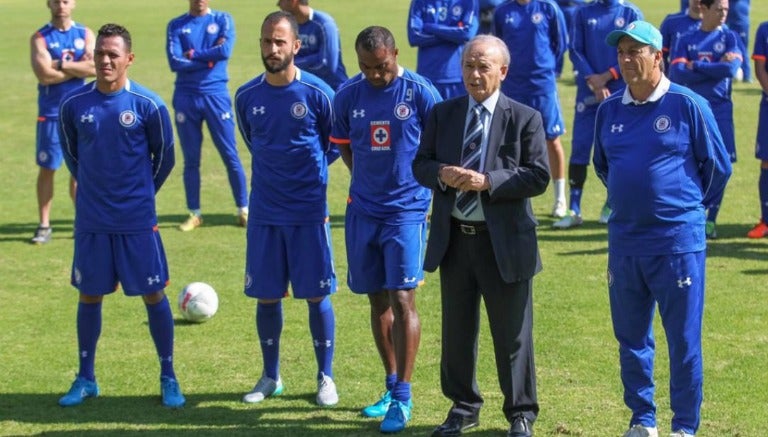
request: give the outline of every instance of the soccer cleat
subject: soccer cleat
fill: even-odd
[[[318,405],[322,407],[330,407],[336,405],[339,400],[335,383],[331,378],[323,374],[322,376],[318,381],[318,387],[316,400]]]
[[[648,427],[638,424],[631,427],[622,437],[658,437],[658,431],[656,427]]]
[[[161,379],[161,390],[162,402],[165,407],[174,408],[179,408],[184,406],[186,401],[181,391],[177,380],[173,378],[163,376]]]
[[[247,226],[248,218],[248,210],[246,209],[244,210],[242,209],[238,212],[237,219],[238,226],[242,227],[246,227]]]
[[[91,381],[79,376],[77,376],[68,392],[58,400],[60,406],[65,407],[80,405],[87,397],[95,397],[99,395],[99,387],[95,381]]]
[[[561,219],[553,224],[552,227],[558,229],[566,229],[576,227],[582,225],[583,221],[582,217],[574,212],[573,210],[569,210],[566,216]]]
[[[52,235],[52,227],[46,227],[38,226],[33,237],[29,240],[31,244],[42,245],[47,243],[51,241]]]
[[[566,216],[568,210],[567,209],[566,204],[564,199],[560,200],[558,200],[554,203],[552,213],[552,217],[557,218],[562,218]]]
[[[387,412],[392,401],[391,393],[388,389],[377,402],[362,409],[362,416],[374,418],[384,416]]]
[[[753,227],[747,234],[748,238],[756,239],[763,238],[768,236],[768,226],[762,219],[758,224]]]
[[[714,221],[710,221],[708,219],[705,223],[705,234],[707,239],[716,239],[717,237],[716,225]]]
[[[598,220],[598,223],[603,224],[607,224],[609,220],[612,210],[608,205],[607,202],[602,208],[600,216]]]
[[[192,231],[196,228],[202,226],[203,222],[202,216],[193,214],[190,215],[183,223],[179,225],[179,229],[184,232]]]
[[[402,431],[411,417],[411,411],[413,407],[412,399],[407,402],[403,402],[396,399],[392,399],[386,414],[380,426],[380,431],[383,433],[396,433]]]
[[[256,384],[251,392],[247,393],[243,398],[243,402],[248,403],[258,403],[271,396],[277,396],[283,393],[283,385],[282,381],[279,377],[275,380],[263,374],[260,379]]]
[[[694,436],[696,435],[687,433],[681,430],[677,430],[679,431],[672,432],[670,435],[670,437],[696,437]]]

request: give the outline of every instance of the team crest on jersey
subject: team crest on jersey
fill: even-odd
[[[461,5],[455,5],[452,9],[452,15],[457,17],[461,16],[463,12],[463,7],[462,9]]]
[[[297,119],[301,119],[305,117],[308,113],[308,109],[306,105],[302,102],[295,102],[291,107],[290,111],[292,116]]]
[[[373,121],[370,123],[371,141],[371,151],[389,151],[391,146],[391,135],[390,122],[388,121]]]
[[[401,102],[396,105],[395,108],[394,113],[397,118],[401,120],[406,120],[411,116],[412,112],[410,106],[406,104]]]
[[[625,17],[617,17],[614,22],[616,28],[622,28],[625,26],[626,22],[624,18]]]
[[[214,34],[218,33],[219,29],[218,25],[216,23],[212,23],[208,25],[206,31],[210,34]]]
[[[531,16],[531,20],[534,24],[538,24],[542,22],[544,18],[543,14],[542,14],[538,12],[536,13],[535,13]]]
[[[131,110],[126,110],[121,113],[119,117],[119,121],[121,125],[127,128],[133,126],[136,122],[137,117],[135,113]]]
[[[723,53],[725,50],[725,44],[722,42],[716,42],[713,46],[713,50],[717,53]]]
[[[177,112],[175,117],[177,122],[179,123],[183,123],[186,121],[186,117],[184,113],[182,112]]]
[[[85,40],[82,38],[76,38],[74,41],[74,45],[75,49],[80,50],[84,49],[85,47]]]
[[[660,115],[662,116],[657,117],[653,124],[654,130],[658,133],[663,133],[669,131],[671,127],[671,121],[670,117],[665,115]]]

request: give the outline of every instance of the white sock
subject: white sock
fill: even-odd
[[[565,202],[565,185],[566,181],[564,177],[560,179],[553,180],[554,188],[554,193],[556,201],[560,201]]]
[[[201,209],[193,209],[195,210],[190,210],[190,214],[196,216],[201,216]]]

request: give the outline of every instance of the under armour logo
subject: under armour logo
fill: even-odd
[[[274,346],[275,344],[275,340],[271,338],[267,338],[269,339],[262,340],[261,343],[267,346]]]
[[[509,15],[505,18],[505,23],[509,24],[510,23],[514,23],[515,19],[513,16]]]
[[[331,340],[327,339],[322,341],[315,339],[313,339],[313,344],[315,348],[317,348],[322,347],[329,348],[333,345],[332,344]]]
[[[183,28],[181,31],[182,34],[191,34],[192,32],[191,28]]]
[[[328,279],[319,281],[320,288],[323,288],[330,287],[332,282],[330,278]]]
[[[691,277],[687,277],[684,279],[678,279],[677,282],[678,288],[684,288],[684,286],[689,286],[689,288],[692,284],[692,282]]]
[[[411,283],[416,281],[416,277],[404,277],[403,280],[403,284]]]
[[[87,115],[82,115],[81,118],[81,123],[87,123],[85,122],[92,123],[94,122],[94,116],[93,114],[89,114]]]
[[[365,110],[363,109],[354,109],[353,108],[352,113],[353,118],[361,118],[365,117]]]
[[[60,43],[58,42],[53,42],[49,44],[49,48],[54,49],[54,48],[58,48],[60,47]]]
[[[261,115],[265,114],[265,106],[260,106],[258,107],[253,107],[252,112],[253,115],[256,115],[261,114]]]
[[[222,114],[221,117],[222,120],[227,120],[232,118],[230,112],[226,112]]]
[[[84,358],[88,357],[88,351],[86,350],[84,350],[80,352],[81,357]]]
[[[623,131],[623,124],[612,124],[611,127],[611,133],[622,133]]]
[[[163,361],[167,361],[167,362],[171,363],[173,362],[173,358],[172,356],[164,357],[163,356],[159,356],[159,360],[162,364]]]
[[[151,285],[156,283],[160,283],[161,280],[160,279],[159,275],[155,275],[154,277],[150,276],[151,277],[147,277],[148,285]]]

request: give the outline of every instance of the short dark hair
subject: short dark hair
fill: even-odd
[[[288,21],[292,31],[294,38],[298,39],[299,35],[298,24],[295,18],[291,13],[283,11],[276,11],[267,15],[262,23],[262,27],[268,23],[272,24],[276,24],[283,20]]]
[[[355,42],[355,49],[361,49],[367,52],[371,52],[382,47],[391,50],[396,48],[395,40],[393,34],[387,28],[380,26],[370,26],[361,31],[358,35]]]
[[[707,7],[708,9],[714,4],[715,0],[700,0],[700,5],[703,6]]]
[[[98,31],[97,39],[105,37],[114,37],[118,36],[123,38],[127,51],[131,53],[132,46],[132,42],[130,32],[124,27],[118,24],[109,23],[102,26]]]

